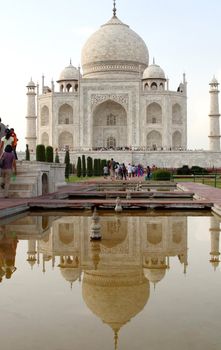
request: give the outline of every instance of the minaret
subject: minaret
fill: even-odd
[[[213,78],[209,85],[210,85],[210,115],[209,113],[210,121],[210,125],[209,146],[209,150],[212,151],[220,151],[220,127],[219,120],[220,116],[219,111],[219,103],[218,96],[219,92],[218,87],[219,83],[214,76]]]
[[[220,229],[219,219],[218,221],[215,217],[211,217],[210,220],[210,226],[211,244],[211,250],[210,254],[211,256],[210,261],[214,268],[215,270],[217,266],[218,266],[220,261],[219,258],[220,253],[219,250]]]
[[[35,89],[36,87],[34,83],[31,78],[31,80],[27,86],[28,91],[27,92],[27,112],[26,121],[27,119],[26,128],[26,143],[28,144],[29,148],[30,151],[34,151],[35,153],[37,136],[36,133],[36,123],[37,119],[36,112],[36,107],[35,100],[36,94]]]

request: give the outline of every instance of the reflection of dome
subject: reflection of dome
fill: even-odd
[[[138,272],[130,272],[120,273],[109,271],[87,271],[84,273],[83,286],[82,285],[83,291],[82,292],[84,300],[90,310],[107,324],[116,332],[133,317],[137,315],[144,307],[149,297],[149,283],[145,277]]]
[[[161,67],[159,65],[153,64],[146,68],[143,74],[143,79],[159,79],[166,80],[165,78],[165,74]]]
[[[61,73],[58,81],[57,82],[68,80],[68,81],[77,80],[79,79],[79,70],[70,63],[70,65],[65,68]]]
[[[92,74],[108,73],[108,74],[117,72],[137,74],[144,70],[148,66],[149,57],[148,50],[143,39],[125,24],[120,21],[116,16],[113,16],[110,21],[103,25],[88,39],[83,48],[82,53],[82,64],[84,76],[88,76]]]
[[[68,267],[64,268],[60,268],[61,274],[63,278],[67,281],[71,283],[75,282],[79,277],[81,273],[80,270],[80,268],[72,267]]]
[[[164,277],[166,273],[166,269],[164,268],[144,268],[144,274],[147,279],[151,282],[155,284],[162,280]]]

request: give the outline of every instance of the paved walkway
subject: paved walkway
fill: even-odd
[[[58,208],[64,205],[74,208],[81,206],[81,203],[85,202],[91,205],[96,205],[96,203],[102,203],[103,199],[98,200],[96,199],[92,200],[88,199],[83,200],[81,199],[73,199],[73,201],[61,197],[68,192],[84,191],[89,184],[92,185],[99,182],[94,180],[87,183],[84,182],[71,184],[63,187],[55,194],[51,194],[34,198],[18,198],[0,199],[0,222],[2,217],[15,214],[29,209],[30,206],[34,206],[38,203],[43,203],[45,207],[52,208],[54,206]],[[190,202],[195,204],[203,205],[215,208],[216,213],[221,214],[221,189],[217,189],[209,186],[191,182],[183,182],[178,184],[178,187],[185,191],[193,192],[197,200]],[[131,205],[150,206],[155,203],[156,207],[162,205],[170,207],[182,208],[182,204],[188,205],[188,203],[179,199],[167,200],[163,200],[159,199],[148,203],[148,199],[144,199],[140,198],[136,199],[124,200],[127,204],[131,200]],[[116,199],[111,199],[113,200],[107,199],[105,201],[107,205],[113,205],[113,203]],[[143,179],[137,179],[132,181],[139,183]],[[102,178],[102,183],[108,182],[108,181]]]

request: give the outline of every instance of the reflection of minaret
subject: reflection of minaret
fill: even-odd
[[[212,151],[220,151],[220,127],[219,120],[220,116],[219,111],[219,103],[218,96],[219,92],[218,87],[219,83],[218,82],[214,77],[210,83],[210,112],[209,116],[210,118],[210,125],[209,146],[209,150]]]
[[[27,252],[28,256],[27,260],[29,263],[31,267],[32,269],[37,259],[36,258],[36,252],[37,254],[36,247],[36,240],[29,240],[28,243],[28,250]]]
[[[220,253],[219,250],[219,246],[220,228],[219,222],[215,217],[211,217],[210,222],[210,226],[211,244],[211,251],[210,253],[211,257],[210,261],[214,268],[214,271],[218,265],[220,261],[219,258]]]

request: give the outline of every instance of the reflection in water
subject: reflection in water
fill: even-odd
[[[0,281],[4,278],[10,278],[15,271],[15,258],[18,239],[28,239],[27,260],[32,269],[37,265],[42,265],[42,272],[47,272],[47,263],[59,267],[62,277],[72,286],[75,281],[81,281],[83,273],[82,290],[83,300],[92,313],[113,329],[115,349],[117,349],[118,338],[120,329],[141,312],[150,297],[150,283],[154,286],[165,278],[167,271],[170,267],[170,257],[176,257],[186,273],[188,263],[187,220],[187,216],[126,216],[115,214],[111,216],[100,216],[99,226],[101,241],[90,241],[91,232],[94,228],[92,217],[82,216],[46,217],[27,216],[7,225],[1,226],[0,247]],[[211,248],[210,261],[215,269],[219,263],[219,247],[220,221],[215,217],[210,217]]]

